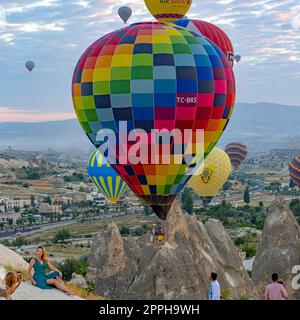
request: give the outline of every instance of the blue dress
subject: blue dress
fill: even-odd
[[[52,272],[47,275],[46,272],[46,271],[49,267],[47,263],[44,261],[42,265],[40,262],[36,257],[35,259],[35,263],[33,267],[34,271],[34,275],[33,277],[36,282],[36,286],[42,289],[53,289],[54,287],[47,284],[47,280],[54,279],[58,276],[59,276],[59,273],[57,272]]]

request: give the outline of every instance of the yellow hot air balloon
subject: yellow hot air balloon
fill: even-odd
[[[192,0],[145,0],[145,3],[147,7],[150,12],[158,21],[169,22],[182,19],[186,14],[190,8],[191,4],[192,4]]]
[[[231,163],[229,158],[226,152],[216,147],[211,151],[211,152],[204,162],[204,165],[198,170],[204,170],[199,174],[195,173],[195,175],[189,180],[189,184],[200,197],[203,202],[204,206],[207,206],[216,195],[223,186],[228,179],[230,175],[231,171]]]

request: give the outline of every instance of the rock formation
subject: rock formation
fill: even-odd
[[[167,231],[167,240],[161,247],[148,242],[143,249],[140,258],[134,261],[133,254],[121,237],[115,224],[111,224],[106,232],[102,232],[95,242],[91,254],[90,261],[95,261],[95,256],[99,255],[96,267],[96,293],[101,295],[112,296],[123,299],[207,299],[209,294],[210,276],[211,271],[217,272],[222,289],[230,290],[232,297],[237,298],[244,296],[251,298],[257,298],[257,293],[245,270],[233,244],[220,222],[214,221],[208,222],[207,228],[203,224],[198,222],[195,216],[184,215],[178,204],[175,204],[171,210],[165,227]],[[211,235],[212,239],[208,235],[207,229]]]
[[[271,275],[275,272],[279,274],[279,277],[283,279],[288,292],[291,299],[300,299],[300,291],[292,289],[292,280],[295,276],[292,272],[293,267],[300,264],[300,228],[288,205],[282,196],[278,196],[270,208],[267,217],[264,227],[260,244],[258,248],[253,267],[252,277],[254,282],[258,285],[261,291],[263,291],[265,287],[270,281]]]
[[[89,258],[88,281],[95,279],[96,293],[105,296],[113,297],[118,296],[123,292],[127,292],[128,288],[130,285],[137,270],[138,264],[138,259],[135,252],[132,248],[136,246],[132,244],[132,241],[128,244],[123,240],[116,223],[110,223],[105,231],[100,232],[93,244]]]
[[[82,275],[74,273],[72,275],[71,281],[70,279],[69,283],[79,287],[85,289],[89,286],[88,285],[85,279]]]
[[[26,273],[28,269],[28,264],[23,258],[13,251],[4,246],[0,244],[0,265],[4,267],[6,270],[11,271],[19,271],[23,273]]]

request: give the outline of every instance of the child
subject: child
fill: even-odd
[[[5,281],[5,289],[0,289],[0,299],[3,300],[9,300],[11,299],[11,295],[15,292],[20,285],[22,281],[22,277],[20,272],[18,273],[14,272],[10,272],[6,274]]]

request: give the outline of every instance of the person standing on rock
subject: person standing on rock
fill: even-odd
[[[213,272],[211,274],[211,282],[209,294],[209,300],[220,300],[221,292],[219,282],[217,280],[217,273]]]
[[[62,273],[54,266],[50,263],[46,256],[46,250],[42,247],[38,247],[36,253],[36,258],[31,260],[29,266],[28,270],[28,274],[31,280],[33,285],[41,289],[51,289],[55,287],[69,295],[73,294],[66,288],[62,279]],[[47,275],[45,270],[49,268],[53,271]],[[32,275],[32,268],[34,271],[34,275]]]
[[[272,283],[270,284],[266,287],[265,298],[268,300],[284,300],[288,298],[288,294],[286,290],[282,284],[280,283],[278,283],[279,278],[277,273],[273,273],[272,276]]]

